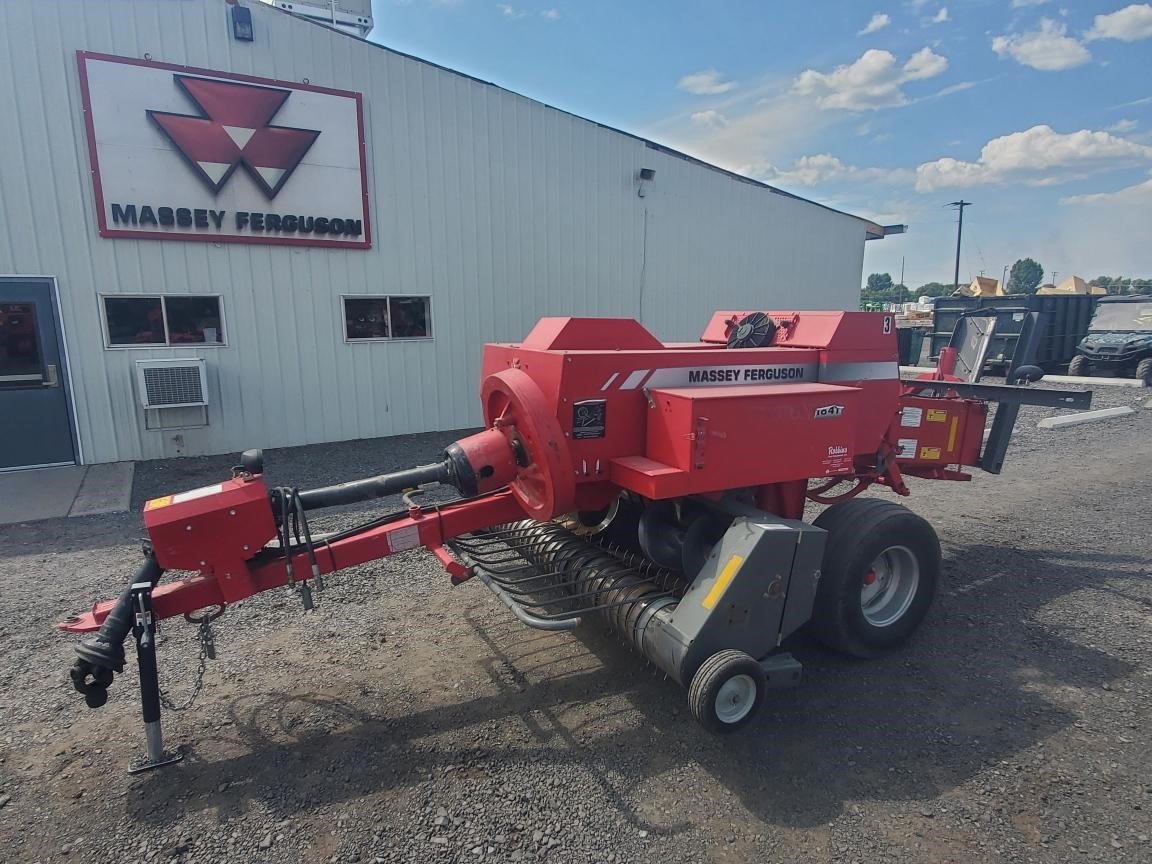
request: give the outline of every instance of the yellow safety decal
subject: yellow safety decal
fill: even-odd
[[[928,422],[946,422],[948,414],[947,410],[937,409],[928,409],[926,418]]]
[[[165,496],[156,499],[152,499],[147,501],[144,508],[146,511],[149,510],[161,508],[171,504],[173,496]]]
[[[728,561],[717,577],[712,587],[702,602],[702,607],[709,610],[713,609],[734,578],[740,567],[744,562],[744,558],[738,555],[733,555]]]
[[[937,460],[941,459],[941,449],[937,447],[922,447],[920,451],[920,459],[925,460]]]
[[[958,417],[954,417],[952,420],[947,446],[947,450],[951,453],[954,449],[958,427]]]

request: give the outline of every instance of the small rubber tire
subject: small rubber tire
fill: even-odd
[[[922,622],[931,604],[939,579],[941,553],[937,535],[928,522],[903,506],[881,499],[854,499],[828,507],[813,523],[828,532],[822,568],[811,620],[813,634],[827,646],[848,655],[863,658],[875,657],[905,642]],[[894,619],[878,626],[866,617],[862,596],[866,578],[882,555],[895,549],[904,561],[915,561],[916,577],[912,595],[898,611]]]
[[[1143,381],[1148,386],[1152,386],[1152,357],[1146,357],[1137,364],[1135,375],[1136,379]]]
[[[1072,376],[1089,376],[1091,373],[1088,358],[1083,355],[1076,355],[1069,363],[1067,375]]]
[[[689,707],[694,717],[705,729],[714,734],[729,734],[746,726],[757,714],[764,702],[767,684],[765,671],[754,658],[742,651],[727,649],[712,655],[704,661],[692,677],[688,694]]]

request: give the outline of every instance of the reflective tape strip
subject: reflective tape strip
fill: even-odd
[[[620,386],[620,390],[629,390],[636,389],[641,383],[651,370],[648,369],[632,371]]]
[[[821,364],[820,369],[820,381],[827,382],[892,379],[899,380],[900,375],[898,363],[894,361],[880,361],[878,362],[849,362]]]
[[[947,445],[947,449],[949,452],[953,451],[957,435],[958,427],[958,417],[953,417],[950,428],[950,431]]]
[[[725,591],[733,580],[744,561],[744,557],[737,555],[732,555],[716,579],[712,587],[702,602],[702,607],[710,611],[714,608]]]
[[[618,371],[617,373],[612,374],[604,383],[600,389],[603,391],[607,390],[609,388],[619,375]]]

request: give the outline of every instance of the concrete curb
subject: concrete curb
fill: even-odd
[[[1039,383],[1049,382],[1061,384],[1071,384],[1091,386],[1101,385],[1106,386],[1136,388],[1145,388],[1145,382],[1139,379],[1098,377],[1046,375]]]
[[[1130,388],[1144,388],[1148,386],[1141,379],[1078,376],[1056,375],[1046,374],[1037,385],[1042,386],[1047,383],[1070,385],[1125,387]],[[901,366],[899,371],[903,374],[918,374],[936,372],[935,367]]]
[[[1049,417],[1042,419],[1038,422],[1037,427],[1043,429],[1059,429],[1129,415],[1136,413],[1136,409],[1130,406],[1121,406],[1110,408],[1065,415]]]

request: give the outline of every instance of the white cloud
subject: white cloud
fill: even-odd
[[[496,7],[504,17],[515,20],[524,17],[526,13],[523,10],[519,10],[508,4],[500,3],[502,4],[496,4]]]
[[[1039,30],[1018,34],[993,37],[992,48],[1000,57],[1009,56],[1022,65],[1044,71],[1056,71],[1077,67],[1091,60],[1090,52],[1076,39],[1066,35],[1066,25],[1044,17],[1041,21]]]
[[[709,69],[683,76],[679,81],[677,86],[682,90],[695,95],[717,95],[729,92],[737,86],[734,81],[725,81],[719,72],[714,69]]]
[[[552,8],[550,9],[542,10],[540,14],[543,17],[550,20],[558,20],[561,16],[559,10]]]
[[[1112,192],[1096,193],[1072,196],[1061,199],[1061,203],[1074,205],[1085,204],[1117,204],[1134,203],[1152,205],[1152,179]]]
[[[1132,42],[1152,37],[1152,4],[1132,4],[1113,13],[1095,16],[1093,28],[1084,36],[1089,40],[1100,39],[1115,39],[1127,42]]]
[[[950,95],[970,89],[983,82],[969,80],[956,83],[942,88],[933,95],[937,98]]]
[[[895,56],[886,50],[868,49],[852,64],[840,66],[827,74],[810,69],[804,71],[793,81],[793,90],[802,95],[816,97],[819,108],[859,111],[901,106],[909,102],[900,87],[908,82],[930,78],[940,74],[947,68],[948,60],[926,47],[914,54],[903,66],[899,66]]]
[[[783,183],[805,186],[812,186],[850,172],[851,169],[838,158],[829,154],[818,154],[807,156],[803,156],[797,159],[792,169],[785,171],[777,171],[773,178]]]
[[[945,6],[940,8],[936,15],[932,18],[932,23],[944,23],[950,20],[948,8]]]
[[[913,173],[905,169],[863,168],[844,163],[840,158],[825,153],[803,156],[796,160],[791,168],[782,170],[769,165],[745,166],[745,172],[781,185],[810,187],[837,179],[849,177],[856,181],[863,180],[876,180],[884,182],[908,182]]]
[[[903,67],[903,74],[901,83],[908,81],[925,79],[937,76],[946,70],[948,63],[947,59],[941,55],[936,54],[929,48],[925,47],[913,55]]]
[[[984,145],[977,162],[967,162],[948,157],[920,165],[916,172],[916,191],[927,192],[950,187],[964,187],[1007,181],[1025,182],[1031,185],[1048,185],[1096,171],[1152,160],[1152,148],[1100,131],[1082,130],[1066,134],[1057,133],[1048,125],[1037,125],[1027,130],[992,139]]]
[[[868,23],[857,35],[865,35],[874,33],[890,25],[891,21],[890,17],[884,13],[875,13]]]
[[[695,112],[690,115],[690,121],[693,126],[701,127],[722,128],[728,125],[727,119],[723,114],[718,111],[710,109],[705,111]]]
[[[1107,128],[1107,131],[1120,134],[1128,133],[1135,130],[1139,124],[1135,120],[1125,118],[1118,121]]]
[[[1012,0],[1012,8],[1019,8],[1043,5],[1050,0]]]

